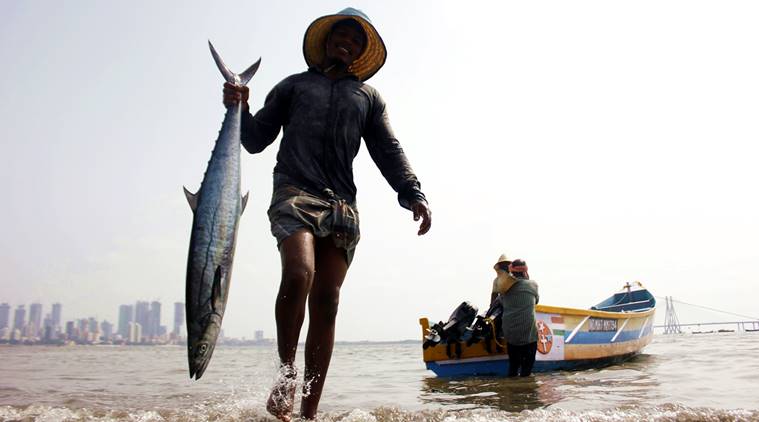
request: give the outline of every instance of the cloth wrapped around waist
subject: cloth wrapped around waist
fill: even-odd
[[[278,247],[288,237],[299,230],[306,229],[310,231],[317,237],[331,237],[336,246],[345,250],[347,264],[351,263],[356,246],[360,240],[359,217],[355,204],[349,204],[344,200],[339,198],[329,189],[325,189],[321,195],[316,195],[292,185],[282,185],[275,187],[268,213],[271,224],[271,232],[277,240]]]

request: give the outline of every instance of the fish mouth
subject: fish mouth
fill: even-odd
[[[199,380],[204,373],[210,361],[211,356],[215,347],[209,343],[204,341],[197,344],[193,347],[189,348],[189,370],[191,379]]]

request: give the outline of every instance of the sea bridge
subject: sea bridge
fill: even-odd
[[[664,325],[654,325],[653,329],[663,329],[663,334],[678,334],[683,332],[682,328],[687,327],[691,328],[712,327],[720,326],[725,327],[735,327],[735,329],[717,329],[716,332],[755,332],[759,331],[759,318],[734,313],[705,306],[675,300],[672,296],[660,297],[657,296],[658,299],[664,299],[666,304],[665,319]],[[730,321],[714,321],[691,323],[680,323],[674,305],[676,303],[734,317],[741,318],[740,320]],[[696,335],[705,331],[690,331]],[[715,332],[713,330],[706,332]]]

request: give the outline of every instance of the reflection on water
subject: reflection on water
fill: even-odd
[[[450,409],[472,409],[486,407],[492,409],[513,412],[543,408],[560,403],[563,408],[611,407],[631,404],[658,398],[656,394],[658,382],[654,375],[657,364],[657,357],[649,355],[639,355],[627,362],[603,368],[580,371],[566,371],[536,374],[530,377],[522,378],[483,377],[461,378],[423,378],[422,391],[419,398],[423,403],[444,406]]]
[[[549,377],[535,376],[531,377],[500,378],[492,377],[482,377],[461,379],[439,378],[427,378],[423,380],[422,392],[420,399],[424,403],[452,406],[460,409],[485,407],[512,412],[541,408],[558,402],[563,399],[554,380]]]

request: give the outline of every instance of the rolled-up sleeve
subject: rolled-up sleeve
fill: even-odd
[[[406,209],[411,209],[411,205],[415,202],[427,202],[425,195],[421,191],[420,183],[415,175],[407,158],[399,142],[395,137],[389,122],[385,104],[381,97],[377,94],[373,102],[366,128],[363,135],[370,155],[386,180],[398,195],[399,204]]]
[[[263,107],[253,116],[250,112],[243,113],[241,120],[241,142],[243,146],[249,153],[254,154],[262,151],[276,139],[279,133],[281,127],[287,123],[287,112],[289,104],[290,90],[286,79],[275,86],[267,96]]]

